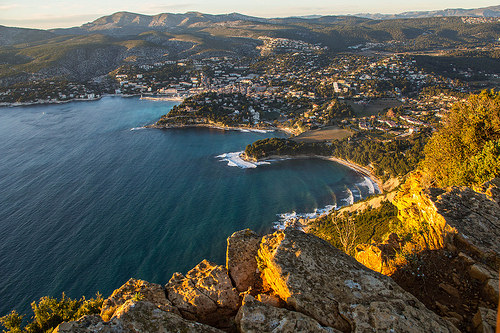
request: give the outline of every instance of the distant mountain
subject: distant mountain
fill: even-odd
[[[405,12],[398,14],[373,14],[367,13],[355,14],[354,16],[367,18],[380,20],[393,19],[419,18],[440,17],[464,16],[471,17],[500,17],[500,5],[487,7],[474,9],[460,9],[462,8],[428,11],[413,11]]]
[[[41,40],[52,38],[56,36],[55,34],[48,31],[36,29],[16,28],[11,27],[7,27],[0,25],[0,45],[8,45],[24,43],[29,43]]]
[[[163,13],[152,16],[127,12],[118,12],[111,15],[102,17],[78,27],[66,29],[54,29],[51,31],[60,34],[74,33],[75,34],[95,33],[102,32],[111,35],[125,35],[138,34],[147,31],[172,29],[177,28],[181,29],[198,28],[205,27],[224,22],[235,22],[239,21],[254,22],[264,22],[268,20],[236,13],[217,15],[205,14],[197,12],[188,12],[184,14]]]
[[[192,12],[181,14],[166,13],[155,15],[145,15],[127,12],[120,12],[102,17],[78,27],[48,30],[13,28],[0,26],[0,85],[5,85],[35,77],[66,77],[73,80],[87,80],[107,73],[122,65],[129,64],[142,65],[161,61],[191,58],[204,58],[216,56],[258,57],[263,40],[259,37],[284,38],[327,47],[328,52],[341,52],[372,47],[389,52],[419,51],[463,47],[477,47],[497,42],[500,22],[490,22],[485,24],[456,17],[438,17],[405,19],[377,20],[353,16],[314,16],[279,18],[259,18],[235,13],[215,15]],[[498,6],[474,10],[477,15],[495,12]]]

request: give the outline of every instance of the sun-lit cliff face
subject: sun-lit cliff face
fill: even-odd
[[[383,274],[391,276],[398,284],[421,300],[427,307],[451,321],[462,330],[471,330],[495,326],[495,309],[498,303],[498,275],[500,260],[500,179],[496,178],[477,187],[475,191],[467,187],[451,187],[446,189],[430,188],[426,185],[426,175],[420,172],[414,172],[401,187],[392,202],[398,209],[399,224],[393,227],[392,233],[388,235],[384,241],[358,245],[356,249],[355,258],[364,265]]]
[[[204,260],[185,275],[176,273],[165,286],[132,279],[118,289],[105,301],[100,315],[89,316],[59,325],[55,332],[180,332],[287,332],[296,331],[321,332],[413,331],[440,332],[459,332],[454,326],[428,309],[412,295],[401,288],[391,279],[367,268],[331,245],[317,237],[297,230],[288,229],[261,237],[248,230],[237,232],[228,239],[227,262],[225,267]]]

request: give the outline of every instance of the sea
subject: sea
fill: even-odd
[[[167,283],[174,272],[186,272],[205,258],[220,265],[225,263],[226,238],[236,231],[247,228],[262,234],[280,227],[286,218],[301,216],[310,216],[351,203],[372,194],[377,190],[368,178],[342,165],[322,159],[296,159],[274,161],[261,164],[246,163],[237,157],[247,145],[259,139],[289,136],[281,132],[223,130],[206,128],[156,129],[143,128],[168,112],[177,102],[141,100],[137,98],[105,97],[97,101],[0,108],[0,317],[15,309],[30,316],[30,303],[44,296],[60,297],[63,292],[73,298],[91,297],[100,291],[105,297],[132,277],[162,284]]]

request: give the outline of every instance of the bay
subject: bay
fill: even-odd
[[[364,177],[341,165],[320,159],[285,160],[251,169],[233,167],[216,157],[224,153],[242,151],[250,142],[268,137],[287,137],[282,132],[263,133],[198,129],[140,129],[169,111],[176,103],[147,101],[136,98],[107,97],[98,101],[8,108],[0,108],[0,300],[0,317],[13,309],[27,314],[30,302],[46,295],[59,297],[63,291],[71,297],[93,296],[98,290],[106,297],[132,276],[165,285],[174,271],[186,272],[204,258],[224,265],[226,238],[235,231],[247,228],[263,233],[271,230],[278,214],[295,211],[309,212],[335,202],[340,203],[366,196],[370,190],[363,185]]]

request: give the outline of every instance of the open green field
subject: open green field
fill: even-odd
[[[326,127],[321,129],[309,131],[303,133],[291,139],[297,142],[304,142],[308,143],[328,141],[337,140],[341,140],[345,138],[350,137],[353,133],[351,130],[341,129],[335,126]]]
[[[352,107],[357,116],[363,117],[366,116],[378,115],[380,112],[384,111],[384,109],[396,107],[402,105],[400,101],[394,98],[383,98],[379,99],[373,99],[366,105],[362,105],[355,103],[351,100],[346,100],[345,102]]]

